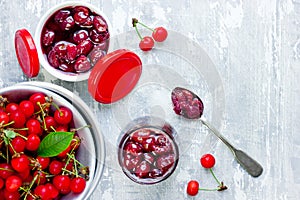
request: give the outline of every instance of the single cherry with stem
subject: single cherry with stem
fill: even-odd
[[[244,152],[236,148],[224,138],[218,130],[214,127],[202,116],[204,108],[203,103],[199,97],[191,91],[187,89],[179,87],[176,87],[171,94],[171,98],[173,105],[173,109],[175,113],[184,117],[188,119],[198,119],[220,139],[232,152],[235,158],[241,165],[251,176],[256,177],[260,176],[262,174],[263,170],[262,166],[255,160],[249,156]]]
[[[211,154],[205,154],[200,158],[200,162],[202,166],[203,167],[207,169],[209,169],[210,172],[218,184],[218,188],[215,190],[220,191],[222,191],[227,189],[227,188],[224,184],[224,183],[219,181],[215,175],[212,169],[214,167],[215,163],[215,159],[213,155]]]

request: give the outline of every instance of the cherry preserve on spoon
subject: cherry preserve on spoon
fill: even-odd
[[[180,115],[188,119],[198,119],[220,139],[232,152],[235,158],[241,165],[251,176],[256,177],[260,176],[262,174],[263,170],[262,166],[256,161],[241,150],[237,149],[224,138],[218,130],[214,127],[202,116],[204,108],[203,103],[199,97],[191,91],[184,88],[177,87],[172,91],[171,96],[172,102],[174,107],[173,108],[176,114]]]

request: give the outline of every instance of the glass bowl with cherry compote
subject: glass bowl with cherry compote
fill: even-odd
[[[159,118],[146,116],[134,120],[123,130],[121,135],[122,137],[119,144],[118,155],[119,164],[127,177],[133,181],[140,184],[154,184],[167,179],[175,170],[178,162],[179,154],[178,147],[175,138],[177,134],[170,124]]]
[[[60,79],[68,81],[80,81],[88,79],[90,71],[97,61],[106,55],[109,47],[110,29],[110,24],[106,16],[96,7],[90,4],[83,2],[65,2],[50,9],[40,20],[36,30],[35,39],[40,62],[47,71],[54,76]]]

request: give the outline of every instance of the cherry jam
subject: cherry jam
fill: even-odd
[[[119,146],[119,163],[122,168],[123,172],[132,180],[138,183],[143,184],[152,184],[157,183],[164,180],[172,174],[176,167],[178,162],[178,148],[173,136],[173,129],[168,125],[160,127],[161,126],[153,126],[149,125],[141,126],[138,125],[136,129],[132,129],[124,134]]]
[[[52,67],[67,73],[81,73],[89,71],[99,59],[106,55],[109,45],[110,34],[106,20],[100,15],[91,11],[88,7],[82,6],[76,6],[72,7],[66,7],[57,11],[48,19],[43,28],[41,38],[41,44],[43,52],[49,63]]]

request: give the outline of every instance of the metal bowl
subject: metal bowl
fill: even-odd
[[[33,82],[29,83],[25,82],[20,84],[0,89],[0,95],[7,97],[9,101],[14,102],[19,102],[24,99],[28,99],[30,95],[36,92],[40,92],[45,94],[45,95],[53,97],[55,103],[59,106],[63,105],[71,109],[73,113],[73,120],[75,127],[81,127],[89,124],[92,128],[85,128],[79,131],[79,134],[83,139],[77,154],[77,159],[85,165],[89,166],[90,172],[90,178],[87,182],[86,188],[82,193],[78,194],[73,194],[71,193],[67,195],[62,197],[63,200],[72,199],[88,199],[91,195],[95,189],[99,182],[102,174],[104,163],[105,155],[105,151],[104,140],[93,115],[88,106],[77,96],[71,92],[59,86],[54,85],[49,83],[45,84],[49,87],[54,87],[59,90],[55,92],[45,87],[43,87],[44,83],[37,82]]]

